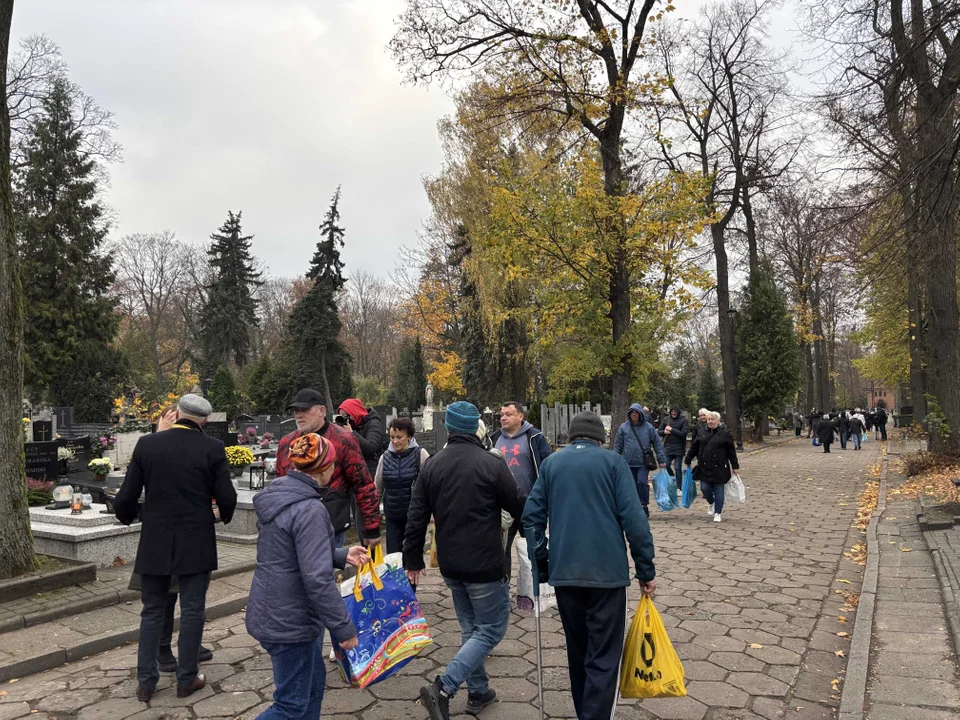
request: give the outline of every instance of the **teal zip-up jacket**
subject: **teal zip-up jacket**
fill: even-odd
[[[579,440],[546,458],[540,469],[540,475],[527,500],[522,518],[523,527],[533,532],[528,538],[543,537],[549,525],[549,583],[555,587],[570,586],[602,588],[626,587],[631,584],[625,544],[629,542],[638,580],[648,582],[655,579],[654,545],[648,522],[639,499],[634,479],[627,463],[621,456],[588,440]]]

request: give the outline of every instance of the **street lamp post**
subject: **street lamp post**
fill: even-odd
[[[741,452],[744,448],[743,443],[742,420],[742,414],[740,404],[739,373],[739,358],[736,349],[736,339],[737,321],[739,310],[730,307],[727,311],[734,337],[734,374],[736,379],[734,387],[734,392],[736,407],[736,449]]]

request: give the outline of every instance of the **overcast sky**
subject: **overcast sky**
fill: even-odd
[[[243,210],[244,231],[255,235],[253,251],[274,275],[292,276],[304,273],[319,235],[317,229],[337,184],[342,185],[341,215],[347,232],[344,256],[348,274],[360,268],[385,277],[394,269],[397,249],[414,242],[429,209],[420,178],[438,171],[442,160],[436,121],[453,109],[442,89],[406,86],[386,49],[404,0],[21,0],[14,5],[13,40],[41,32],[60,45],[74,82],[115,115],[125,160],[110,167],[112,182],[106,198],[116,213],[114,236],[172,229],[181,239],[203,244],[231,210]],[[702,2],[681,0],[679,12],[686,15]]]

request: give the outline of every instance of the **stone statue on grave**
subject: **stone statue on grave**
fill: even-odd
[[[434,410],[433,399],[434,388],[432,383],[428,382],[425,389],[426,404],[423,410],[423,431],[433,431],[433,414]]]

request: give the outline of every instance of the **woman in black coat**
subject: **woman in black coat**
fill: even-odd
[[[839,417],[837,423],[837,427],[840,439],[841,448],[845,450],[850,434],[850,422],[846,411],[840,411]]]
[[[706,430],[695,438],[683,462],[689,467],[694,457],[699,460],[695,471],[695,479],[699,480],[704,498],[708,503],[708,514],[714,515],[714,522],[721,522],[721,515],[724,503],[724,486],[731,479],[732,473],[739,475],[739,463],[733,439],[725,428],[720,427],[720,413],[708,411],[706,419]]]
[[[823,448],[823,453],[830,453],[830,446],[834,441],[837,430],[837,421],[833,418],[824,417],[821,421],[818,432],[818,437]]]

